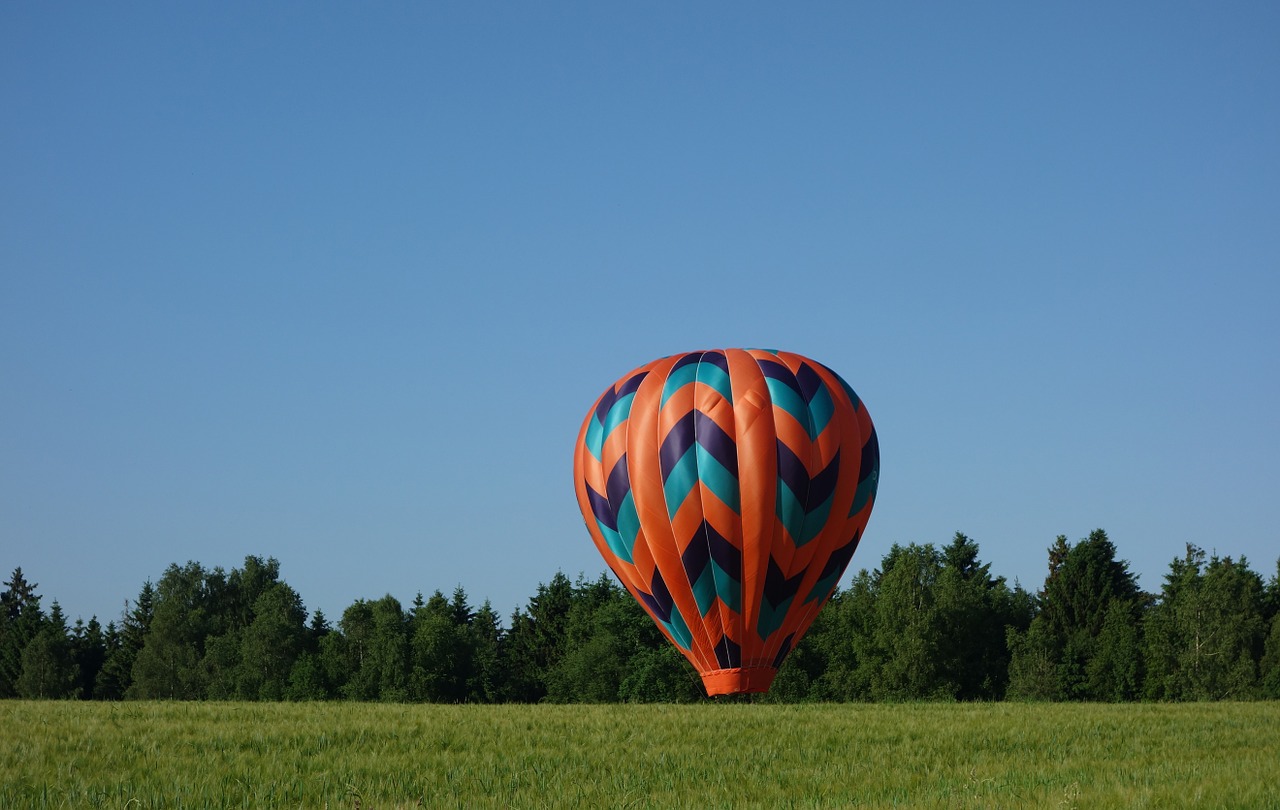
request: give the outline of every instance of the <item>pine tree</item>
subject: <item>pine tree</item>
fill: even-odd
[[[142,587],[136,600],[132,606],[126,601],[122,615],[120,629],[115,635],[114,641],[108,638],[106,656],[95,686],[94,695],[95,699],[112,700],[122,700],[132,683],[132,668],[150,627],[154,612],[155,589],[151,581],[147,580]],[[114,632],[114,624],[108,625]]]
[[[17,682],[23,671],[23,655],[26,648],[39,632],[45,620],[40,607],[40,597],[36,592],[38,584],[27,581],[20,566],[13,571],[0,596],[0,698],[18,695]]]
[[[412,700],[441,703],[459,702],[465,698],[465,664],[466,618],[467,610],[460,611],[438,590],[413,610],[410,621],[410,667],[409,694]],[[461,626],[457,623],[460,619],[464,622]],[[461,599],[465,607],[465,595]]]
[[[1259,692],[1261,697],[1268,699],[1280,699],[1280,613],[1271,618],[1269,633],[1264,645],[1264,652],[1259,669]]]
[[[323,611],[318,608],[312,613],[307,629],[307,638],[306,649],[310,652],[317,652],[320,640],[331,632],[332,630]]]
[[[121,635],[114,621],[109,621],[103,632],[103,662],[94,681],[91,697],[95,700],[118,700],[122,699],[125,687],[114,681],[111,669],[111,663],[121,646]]]
[[[510,628],[504,636],[500,651],[505,681],[500,691],[505,702],[538,702],[547,695],[547,676],[564,654],[567,638],[567,620],[573,597],[573,585],[562,572],[557,572],[548,584],[539,584],[536,594],[530,600],[525,610],[517,609],[512,615]]]
[[[621,685],[630,671],[630,661],[638,653],[656,642],[656,626],[637,606],[629,594],[605,574],[590,582],[581,576],[573,587],[569,610],[565,620],[564,652],[546,674],[547,699],[557,702],[614,702],[618,700]]]
[[[1138,600],[1112,600],[1097,639],[1096,651],[1086,668],[1086,691],[1095,700],[1117,702],[1130,701],[1139,697],[1142,678],[1142,655]]]
[[[1278,560],[1275,573],[1267,584],[1264,619],[1268,623],[1269,631],[1264,646],[1264,651],[1259,670],[1259,686],[1261,696],[1270,699],[1280,699],[1280,560]]]
[[[16,691],[20,697],[32,699],[60,699],[77,697],[78,668],[73,660],[66,622],[58,602],[54,601],[48,618],[23,652],[21,673],[16,684]]]
[[[937,602],[940,613],[939,653],[945,680],[955,685],[955,697],[964,700],[1002,698],[1007,687],[1009,655],[1005,633],[1008,627],[1025,628],[1031,619],[1018,609],[1018,600],[1002,578],[991,576],[990,565],[979,562],[978,544],[958,531],[951,542],[942,552],[943,567],[937,581]]]
[[[469,633],[473,664],[466,683],[466,702],[485,703],[497,702],[501,695],[500,651],[503,633],[500,618],[486,599],[474,615],[469,627]]]
[[[545,678],[538,666],[536,630],[533,618],[521,609],[516,609],[511,616],[509,628],[503,636],[499,646],[500,671],[502,676],[498,688],[501,702],[524,703],[535,703],[546,695]]]
[[[1268,631],[1264,617],[1265,599],[1261,577],[1247,568],[1247,561],[1213,556],[1206,561],[1206,552],[1188,543],[1184,557],[1173,560],[1158,602],[1148,614],[1146,640],[1147,696],[1155,699],[1196,700],[1252,697],[1258,690],[1258,661],[1263,657]]]
[[[1093,662],[1100,652],[1100,639],[1110,613],[1113,623],[1107,639],[1113,649],[1130,631],[1117,625],[1127,620],[1136,624],[1137,606],[1142,596],[1127,563],[1116,558],[1116,550],[1104,531],[1099,529],[1069,548],[1064,537],[1060,535],[1049,550],[1049,573],[1039,600],[1040,611],[1025,632],[1010,632],[1010,696],[1025,699],[1110,700],[1120,689],[1116,667]],[[1120,602],[1124,609],[1111,613],[1113,602]]]
[[[574,598],[573,587],[569,579],[561,572],[557,572],[546,586],[539,585],[536,595],[530,600],[528,611],[534,627],[536,660],[543,679],[564,654],[568,637],[567,628],[569,613]]]
[[[106,638],[96,616],[92,616],[87,624],[78,618],[71,632],[70,647],[72,660],[78,670],[77,691],[80,697],[87,700],[94,697],[97,680],[106,658],[107,652]]]

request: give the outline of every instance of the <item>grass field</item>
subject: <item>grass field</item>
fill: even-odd
[[[572,807],[1280,807],[1280,703],[1160,705],[1027,705],[1023,704],[779,705],[443,706],[358,704],[102,703],[0,701],[0,807]]]

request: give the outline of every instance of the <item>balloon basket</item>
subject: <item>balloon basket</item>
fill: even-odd
[[[702,675],[703,684],[709,697],[745,693],[758,693],[767,692],[778,671],[771,667],[752,667],[750,668],[731,668],[712,671]]]

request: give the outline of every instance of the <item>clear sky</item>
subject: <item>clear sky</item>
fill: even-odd
[[[876,566],[893,542],[948,542],[958,529],[976,539],[995,573],[1037,589],[1055,535],[1077,540],[1103,527],[1150,591],[1189,541],[1274,575],[1280,546],[1280,6],[1275,3],[591,3],[3,3],[0,18],[0,575],[18,566],[71,616],[109,618],[172,561],[236,567],[248,553],[279,558],[285,580],[334,620],[355,599],[464,588],[507,615],[555,573],[603,572],[574,502],[570,461],[579,423],[596,396],[624,372],[655,357],[695,349],[761,345],[804,353],[836,369],[860,393],[878,427],[883,462],[878,501],[852,570]]]

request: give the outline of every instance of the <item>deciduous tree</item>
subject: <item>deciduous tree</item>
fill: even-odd
[[[184,566],[170,565],[157,584],[153,617],[132,668],[132,682],[126,694],[133,698],[198,699],[205,697],[207,688],[207,674],[200,666],[211,621],[209,593],[206,587],[206,571],[199,563],[189,562]]]
[[[240,697],[251,699],[279,700],[285,698],[294,664],[305,648],[307,614],[299,594],[286,583],[275,581],[262,590],[253,603],[252,620],[241,636],[240,660],[237,681],[237,692]]]

